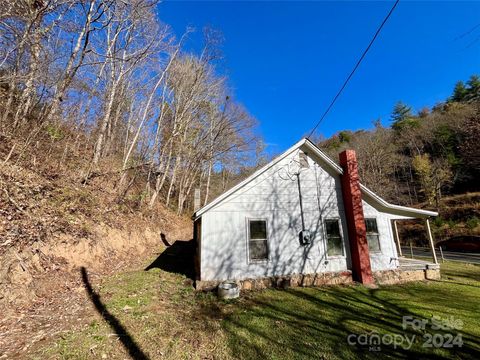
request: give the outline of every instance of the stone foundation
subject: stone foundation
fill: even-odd
[[[374,277],[376,283],[384,285],[401,283],[413,281],[434,280],[440,280],[440,270],[439,266],[431,265],[427,265],[426,269],[406,270],[395,270],[377,271],[373,273]]]
[[[332,285],[349,284],[353,283],[351,271],[346,271],[342,272],[335,272],[311,274],[298,274],[261,278],[237,280],[236,281],[241,290],[260,290],[268,288],[310,287],[315,286]],[[195,283],[196,290],[205,291],[215,290],[221,281],[201,281],[197,280]]]
[[[268,288],[310,287],[329,285],[353,284],[352,275],[351,271],[346,271],[342,272],[335,272],[311,274],[296,274],[292,275],[271,277],[253,279],[235,280],[241,290],[245,291],[254,290],[260,290]],[[374,271],[373,276],[376,284],[383,285],[395,284],[413,281],[436,280],[440,280],[440,269],[439,265],[428,264],[425,269],[400,270],[402,269],[379,271]],[[210,291],[215,290],[222,281],[199,281],[198,279],[195,283],[196,290],[203,291]]]

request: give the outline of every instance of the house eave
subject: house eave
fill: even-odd
[[[314,154],[322,160],[332,170],[339,175],[343,175],[343,169],[325,154],[314,144],[305,137],[276,158],[258,170],[238,184],[216,198],[206,205],[196,211],[192,216],[192,220],[197,220],[207,211],[214,207],[228,197],[257,177],[275,165],[294,151],[304,146],[306,150]],[[426,218],[438,216],[436,212],[391,204],[369,189],[365,185],[360,184],[362,195],[376,203],[382,211],[394,215],[405,218]]]
[[[381,208],[382,212],[389,213],[393,215],[397,215],[401,217],[408,218],[428,218],[438,216],[438,212],[420,209],[398,205],[392,204],[388,202],[362,184],[360,184],[361,189],[364,196],[375,201]]]
[[[280,155],[256,171],[238,184],[222,194],[216,198],[206,205],[199,209],[192,215],[192,219],[195,220],[199,218],[204,213],[222,201],[260,175],[275,165],[294,151],[301,147],[303,145],[307,143],[307,139],[304,138],[291,147]]]

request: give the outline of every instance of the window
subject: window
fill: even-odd
[[[379,236],[376,219],[372,218],[370,219],[365,219],[366,230],[368,246],[369,246],[369,251],[374,252],[379,252],[381,251],[380,247]]]
[[[249,261],[267,260],[268,258],[267,232],[266,220],[248,220],[249,234],[249,239],[248,243],[249,249]]]
[[[325,226],[327,238],[327,256],[344,256],[342,237],[340,231],[340,225],[338,219],[329,219],[325,221]]]

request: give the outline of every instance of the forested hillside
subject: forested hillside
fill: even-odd
[[[0,36],[2,40],[0,58],[0,127],[2,164],[11,164],[46,174],[50,177],[68,177],[83,189],[96,182],[109,181],[115,190],[114,203],[153,208],[159,202],[181,214],[186,206],[191,208],[193,188],[201,188],[203,203],[226,187],[241,167],[252,164],[259,142],[254,133],[255,121],[235,99],[225,77],[216,71],[215,64],[222,59],[219,47],[220,36],[213,31],[204,30],[204,43],[199,54],[186,52],[183,48],[193,30],[188,28],[181,38],[176,38],[167,25],[161,22],[156,14],[158,1],[150,0],[129,2],[68,0],[64,1],[9,1],[1,7]],[[219,189],[212,189],[211,177],[214,171],[223,173],[223,181]]]
[[[122,260],[133,260],[138,253],[159,250],[161,232],[171,238],[190,239],[191,226],[188,217],[192,210],[194,188],[200,188],[202,204],[234,183],[246,167],[254,166],[261,143],[255,132],[256,121],[236,99],[226,76],[218,70],[222,60],[220,35],[209,29],[196,29],[203,37],[203,43],[192,43],[193,28],[178,37],[160,20],[158,0],[121,1],[89,0],[9,0],[0,4],[0,257],[0,301],[19,303],[45,292],[48,286],[33,280],[37,274],[88,264],[95,268],[117,269]]]
[[[363,183],[392,202],[410,206],[419,206],[440,211],[440,217],[435,220],[435,229],[439,240],[458,235],[478,234],[480,222],[480,201],[475,192],[480,191],[480,148],[477,143],[480,138],[480,78],[473,74],[466,83],[459,81],[454,88],[451,96],[431,109],[423,108],[415,112],[406,104],[399,102],[394,106],[388,127],[383,126],[380,120],[374,122],[374,128],[369,131],[342,131],[329,139],[318,140],[319,146],[323,149],[335,160],[339,151],[348,148],[356,149],[359,161],[360,175]]]
[[[186,53],[182,48],[193,30],[187,28],[180,40],[157,18],[157,1],[150,0],[129,2],[107,1],[10,1],[7,6],[2,6],[0,76],[2,111],[0,126],[3,149],[10,161],[34,168],[42,166],[42,152],[36,151],[38,147],[48,143],[47,149],[60,148],[64,151],[48,151],[50,158],[58,156],[59,167],[63,166],[75,151],[82,151],[82,158],[89,158],[88,166],[75,168],[79,183],[86,184],[96,177],[109,175],[117,178],[118,202],[131,194],[132,179],[142,180],[144,189],[138,193],[150,207],[160,200],[168,205],[173,204],[181,212],[194,186],[201,186],[207,200],[210,189],[210,177],[213,168],[234,169],[247,160],[242,155],[255,148],[256,140],[252,131],[255,122],[243,107],[234,100],[226,78],[215,71],[215,63],[220,60],[219,37],[214,31],[205,30],[203,46],[199,54]]]

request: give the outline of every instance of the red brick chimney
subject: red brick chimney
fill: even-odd
[[[356,154],[354,150],[346,150],[339,154],[340,164],[343,169],[342,184],[342,191],[345,211],[348,229],[348,234],[352,263],[352,271],[353,279],[363,284],[373,284],[374,280],[372,274],[369,254],[369,250],[366,235],[366,230],[358,171],[358,164],[356,158]]]

